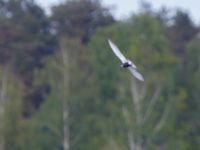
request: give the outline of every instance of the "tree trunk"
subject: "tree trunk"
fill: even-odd
[[[66,50],[65,49],[64,43],[62,40],[60,44],[61,50],[62,59],[63,65],[63,70],[62,68],[63,76],[63,90],[62,88],[63,92],[63,99],[62,97],[63,103],[63,149],[66,150],[70,150],[70,136],[69,123],[70,125],[69,116],[69,111],[68,100],[67,96],[68,98],[69,84],[69,69],[68,64],[69,60],[68,60],[69,58]]]
[[[0,138],[0,150],[4,150],[5,149],[4,146],[5,146],[4,143],[4,139],[2,131],[4,129],[2,129],[4,125],[3,126],[4,119],[3,121],[4,117],[4,112],[5,110],[4,105],[6,98],[7,83],[8,67],[9,66],[4,66],[3,71],[2,79],[1,82],[0,101],[0,120],[1,126],[0,124],[1,129]]]
[[[131,89],[132,95],[133,105],[135,112],[136,116],[136,120],[137,126],[141,126],[142,125],[143,117],[142,111],[141,102],[139,91],[134,79],[132,80]],[[142,150],[142,139],[140,135],[137,135],[136,138],[138,139],[135,139],[136,143],[135,144],[135,150]]]
[[[136,143],[135,142],[133,133],[131,127],[130,129],[131,121],[130,115],[127,108],[125,107],[123,107],[122,110],[124,118],[125,121],[128,127],[127,135],[128,139],[128,142],[130,150],[136,150]]]

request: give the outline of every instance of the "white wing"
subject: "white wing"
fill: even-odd
[[[137,68],[135,64],[131,61],[131,63],[132,67],[136,69]]]
[[[118,47],[109,39],[108,38],[108,42],[111,48],[115,54],[121,61],[123,63],[125,63],[127,60],[124,56],[120,51]]]
[[[144,81],[144,79],[142,75],[134,68],[132,67],[128,67],[128,68],[130,71],[138,80],[143,81]]]

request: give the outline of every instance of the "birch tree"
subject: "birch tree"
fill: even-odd
[[[82,79],[82,75],[84,71],[82,67],[87,64],[84,62],[83,64],[83,60],[85,56],[83,47],[80,43],[78,39],[70,39],[66,37],[64,37],[60,39],[60,49],[61,67],[60,67],[62,79],[61,78],[61,83],[60,87],[61,91],[61,95],[63,111],[63,144],[64,150],[68,150],[73,149],[70,147],[73,147],[72,143],[76,143],[74,139],[79,139],[79,133],[77,133],[78,135],[74,134],[72,134],[76,136],[74,138],[70,134],[72,123],[74,128],[75,124],[73,123],[79,123],[76,121],[81,121],[75,118],[80,116],[74,116],[74,111],[73,113],[72,107],[79,107],[75,104],[81,102],[79,101],[84,99],[84,98],[81,94],[81,90],[83,90],[83,86],[81,83],[85,79]],[[75,100],[77,96],[77,91],[79,92],[78,95],[78,102]],[[71,85],[76,85],[74,86]],[[79,108],[74,108],[77,109]]]
[[[1,81],[0,86],[0,148],[1,150],[8,149],[17,149],[18,147],[17,143],[17,139],[19,135],[19,125],[21,114],[22,98],[22,94],[23,86],[20,80],[16,80],[18,79],[14,76],[14,74],[11,70],[11,66],[7,64],[7,65],[2,66],[0,72]]]
[[[139,87],[135,80],[132,80],[131,87],[132,101],[133,111],[124,106],[122,109],[123,111],[124,119],[128,125],[127,136],[130,150],[143,150],[148,149],[148,148],[152,142],[152,137],[153,137],[162,130],[164,126],[167,121],[170,111],[171,107],[171,100],[169,99],[164,103],[163,110],[159,116],[159,117],[154,118],[156,117],[152,116],[156,108],[156,106],[160,98],[161,93],[162,91],[160,87],[157,87],[152,93],[150,98],[149,99],[145,99],[146,96],[147,98],[147,94],[145,91],[147,90],[145,86],[142,88]]]
[[[5,65],[2,69],[1,83],[0,100],[0,123],[1,121],[0,128],[1,135],[0,140],[0,150],[4,150],[4,143],[5,145],[4,141],[3,132],[4,123],[3,125],[4,119],[5,110],[5,106],[4,104],[6,100],[7,85],[8,67],[6,66]]]
[[[70,150],[70,130],[69,109],[69,91],[69,80],[70,76],[69,72],[69,65],[70,61],[69,59],[67,47],[64,43],[66,41],[61,40],[60,45],[61,53],[61,57],[63,65],[62,69],[63,79],[63,88],[61,88],[62,90],[62,94],[63,112],[63,146],[64,150]]]
[[[131,107],[124,107],[123,110],[124,117],[129,127],[127,135],[129,143],[130,150],[142,150],[149,149],[153,144],[155,139],[162,130],[167,122],[169,114],[172,108],[171,102],[172,98],[171,93],[172,95],[173,80],[170,74],[176,66],[176,59],[169,50],[169,43],[164,31],[164,26],[150,14],[144,13],[144,12],[139,15],[133,17],[133,26],[135,30],[130,32],[134,33],[134,35],[131,39],[127,47],[129,49],[128,54],[134,56],[136,65],[137,63],[142,70],[141,72],[144,74],[145,82],[143,83],[138,83],[135,79],[131,79],[130,90],[132,103]]]
[[[105,36],[112,36],[113,41],[117,44],[124,54],[134,61],[140,71],[144,76],[146,82],[138,84],[134,79],[128,80],[129,76],[133,77],[124,70],[114,70],[116,69],[115,62],[108,71],[110,79],[113,72],[115,71],[115,77],[117,73],[121,79],[118,81],[118,85],[122,107],[123,118],[126,128],[126,135],[129,147],[130,150],[144,150],[158,145],[154,142],[164,128],[166,123],[168,123],[168,117],[172,108],[171,102],[172,98],[170,97],[173,85],[172,72],[176,65],[176,60],[170,51],[169,42],[165,33],[165,28],[152,14],[144,13],[134,16],[126,23],[108,28],[98,32],[94,39],[98,39],[100,41],[95,41],[96,46],[99,50],[97,55],[102,56],[103,62],[111,62],[111,58],[112,54],[109,55],[110,51],[103,47],[102,40],[103,38],[105,42]],[[108,53],[109,57],[107,55],[103,55],[104,51],[103,48]],[[112,59],[114,59],[114,55]]]

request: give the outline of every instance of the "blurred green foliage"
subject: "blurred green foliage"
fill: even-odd
[[[99,0],[70,0],[52,7],[52,13],[49,17],[33,0],[0,0],[0,150],[41,150],[52,149],[58,150],[65,149],[64,141],[68,142],[71,150],[133,150],[134,145],[136,150],[142,150],[146,149],[153,150],[158,149],[183,150],[200,149],[200,123],[199,119],[200,107],[199,99],[200,95],[200,49],[199,26],[194,24],[187,12],[178,9],[171,18],[166,10],[156,11],[143,4],[141,12],[134,14],[125,20],[118,21],[114,19],[109,9],[101,4]],[[114,55],[107,43],[108,38],[114,41],[126,56],[132,60],[137,66],[139,71],[143,74],[145,79],[144,83],[136,81],[129,72],[119,67],[119,61]]]

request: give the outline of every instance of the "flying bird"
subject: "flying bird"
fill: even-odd
[[[109,39],[108,38],[108,42],[111,48],[114,53],[120,60],[122,62],[121,67],[126,68],[131,72],[134,77],[141,81],[144,81],[144,79],[142,75],[136,70],[137,68],[135,64],[124,56],[120,51],[118,47]]]

